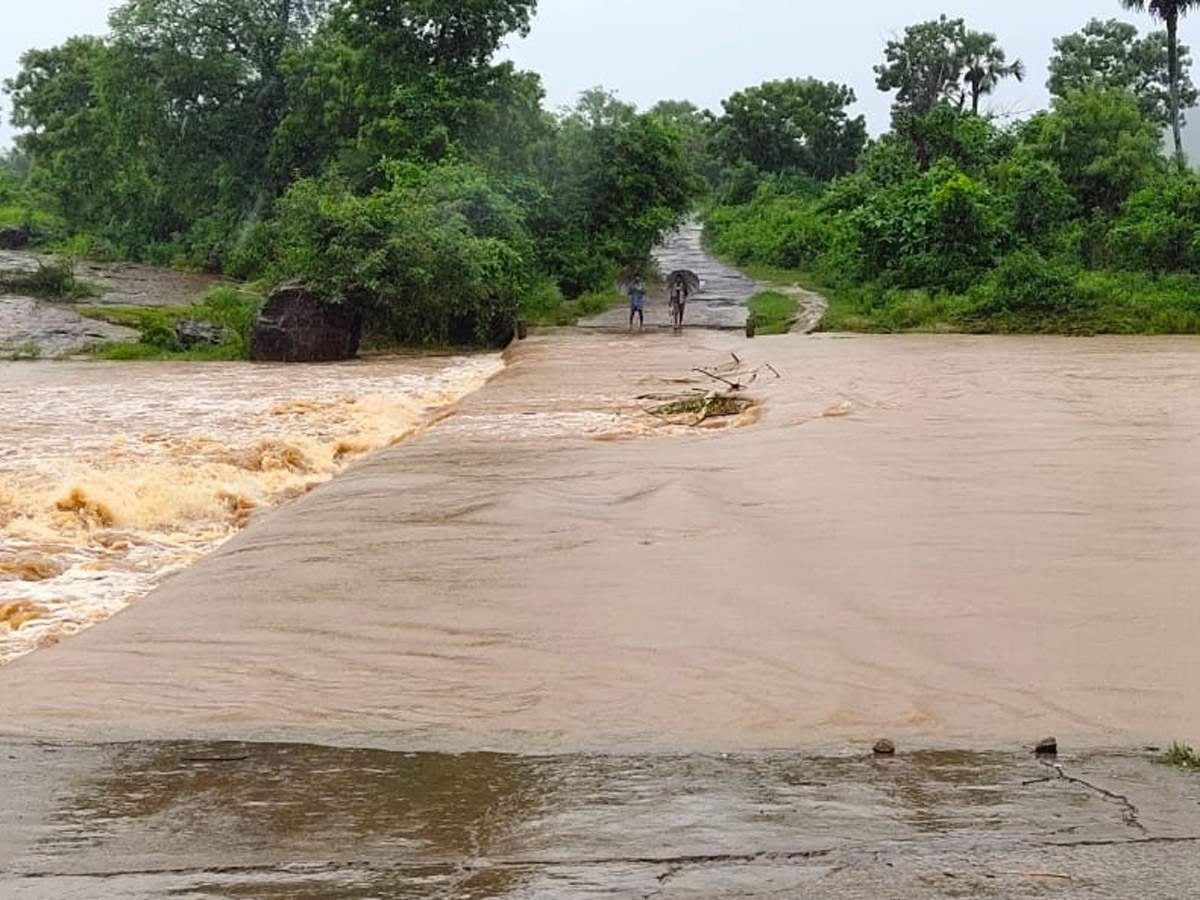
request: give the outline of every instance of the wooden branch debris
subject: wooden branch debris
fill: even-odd
[[[733,362],[707,368],[697,367],[692,370],[694,375],[700,375],[723,386],[715,389],[692,388],[689,394],[644,394],[636,399],[661,402],[661,405],[648,409],[648,413],[667,422],[697,427],[711,419],[738,416],[752,407],[754,402],[741,393],[755,383],[764,371],[770,372],[777,380],[783,377],[770,363],[749,370],[735,353],[731,353]]]

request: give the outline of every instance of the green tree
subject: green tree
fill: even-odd
[[[529,289],[533,273],[522,211],[482,171],[470,166],[450,165],[424,168],[407,163],[387,166],[385,186],[365,197],[356,194],[340,178],[301,179],[279,200],[277,217],[268,227],[274,280],[296,279],[360,315],[370,334],[405,344],[490,343],[504,340],[505,325],[512,323],[519,298]]]
[[[734,94],[723,102],[724,114],[718,119],[718,146],[727,163],[733,165],[743,160],[768,173],[798,172],[823,182],[852,171],[866,142],[866,120],[861,116],[851,118],[846,110],[856,101],[854,90],[844,85],[812,79],[769,82]]]
[[[964,69],[967,32],[964,19],[948,19],[944,14],[939,19],[908,26],[902,38],[889,40],[885,48],[885,63],[875,66],[878,88],[885,92],[896,91],[893,114],[917,118],[925,116],[939,103],[959,105],[963,102],[962,74]]]
[[[1137,99],[1144,116],[1166,128],[1171,122],[1170,84],[1168,39],[1165,32],[1153,32],[1140,39],[1135,25],[1112,19],[1105,21],[1093,19],[1080,32],[1056,38],[1054,42],[1055,53],[1050,62],[1048,88],[1053,97],[1064,97],[1069,91],[1095,87],[1108,87],[1130,91]],[[1188,47],[1179,45],[1179,93],[1181,108],[1189,108],[1197,103],[1198,95],[1189,73],[1191,62]]]
[[[637,113],[636,109],[598,88],[585,92],[578,104],[564,115],[560,123],[555,153],[543,176],[545,197],[530,225],[540,242],[543,262],[558,279],[570,297],[600,287],[614,267],[643,264],[653,246],[682,219],[701,187],[687,160],[682,133],[655,115]]]
[[[1130,198],[1122,216],[1112,227],[1110,239],[1118,264],[1131,270],[1174,271],[1200,272],[1200,179],[1194,173],[1172,178],[1161,187],[1139,191]]]
[[[1083,213],[1089,217],[1097,213],[1112,216],[1132,193],[1148,185],[1162,170],[1161,137],[1156,126],[1143,118],[1133,97],[1128,92],[1112,89],[1091,89],[1073,92],[1054,101],[1052,112],[1037,115],[1024,127],[1024,135],[1034,156],[1054,163]]]
[[[1002,80],[1009,78],[1024,81],[1025,66],[1019,59],[1008,64],[1006,52],[998,45],[995,35],[981,32],[968,32],[965,37],[962,50],[965,69],[963,80],[970,92],[972,113],[978,114],[981,96],[992,94]]]
[[[1019,61],[1008,63],[1006,54],[997,44],[995,36],[985,33],[968,31],[962,19],[949,19],[944,15],[938,19],[910,26],[905,30],[903,38],[890,40],[885,47],[885,63],[875,67],[878,89],[896,94],[893,106],[893,130],[913,143],[921,170],[927,170],[935,158],[930,132],[938,125],[927,120],[936,109],[948,107],[961,110],[970,96],[973,115],[977,114],[980,98],[994,91],[1001,80],[1011,77],[1023,79],[1025,66]]]
[[[704,179],[707,185],[714,188],[720,183],[722,165],[715,148],[717,130],[716,119],[709,110],[701,110],[689,101],[665,100],[657,103],[649,110],[649,114],[674,128],[683,136],[685,153],[693,171]]]
[[[325,140],[339,147],[344,168],[353,168],[360,184],[379,179],[378,161],[386,157],[436,161],[449,159],[459,147],[469,152],[490,150],[493,130],[518,120],[515,130],[535,129],[542,123],[540,80],[519,72],[509,63],[494,64],[493,59],[507,35],[527,33],[537,0],[340,0],[334,11],[322,65],[322,77],[334,83],[317,91],[321,105],[305,114],[306,124],[333,123],[337,131]],[[299,132],[293,144],[304,141]]]
[[[1182,125],[1180,45],[1178,39],[1178,27],[1180,18],[1193,8],[1200,4],[1200,0],[1120,0],[1125,8],[1138,11],[1149,11],[1151,15],[1162,20],[1166,26],[1168,50],[1168,67],[1170,115],[1176,160],[1181,170],[1185,167],[1181,130]]]

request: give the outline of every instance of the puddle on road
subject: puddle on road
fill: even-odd
[[[282,900],[350,898],[642,896],[666,879],[684,879],[701,893],[735,882],[758,891],[787,869],[791,880],[820,876],[849,861],[875,859],[881,879],[887,876],[879,856],[913,857],[942,853],[984,853],[1003,848],[1139,839],[1109,799],[1083,785],[1058,779],[1031,757],[1004,754],[922,753],[890,759],[768,756],[526,757],[485,754],[412,754],[288,745],[162,744],[95,747],[34,745],[0,747],[7,760],[6,791],[0,801],[0,891],[6,898],[248,898]],[[1102,759],[1110,785],[1117,775],[1147,792],[1194,791],[1186,800],[1195,808],[1200,785],[1138,758]],[[1069,762],[1082,772],[1096,761]],[[1155,824],[1164,833],[1187,826]]]

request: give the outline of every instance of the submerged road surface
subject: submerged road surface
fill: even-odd
[[[885,733],[911,746],[1020,747],[1054,732],[1071,746],[1130,747],[1200,738],[1197,674],[1200,498],[1200,344],[1190,340],[786,337],[750,342],[727,334],[534,338],[514,350],[508,368],[439,425],[371,458],[292,506],[272,513],[130,610],[85,634],[0,668],[1,732],[13,736],[116,740],[213,738],[368,745],[404,750],[544,752],[740,751],[862,745]],[[763,402],[762,419],[750,427],[637,438],[657,429],[638,397],[686,390],[706,380],[691,369],[730,360],[732,350],[750,367],[773,364],[749,390]]]
[[[593,334],[534,338],[512,350],[506,369],[437,424],[358,465],[293,505],[262,514],[243,534],[114,619],[0,669],[0,895],[7,900],[346,900],[371,897],[602,898],[1179,898],[1200,894],[1200,789],[1196,778],[1151,761],[1142,746],[1200,737],[1196,676],[1200,421],[1200,345],[1191,340],[792,336],[749,342],[734,335],[690,330],[682,336]],[[762,409],[721,430],[692,429],[651,412],[673,396],[714,383],[696,370],[732,362]],[[1028,745],[1055,732],[1066,750],[1058,763],[1034,760]],[[899,758],[871,760],[870,744],[884,733],[899,741]]]

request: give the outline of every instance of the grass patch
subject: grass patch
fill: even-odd
[[[76,279],[73,267],[69,262],[59,260],[48,262],[39,260],[35,270],[0,274],[0,292],[36,297],[42,299],[71,301],[97,296],[99,292],[96,288]]]
[[[251,326],[264,300],[259,294],[244,289],[221,286],[210,289],[194,306],[178,307],[87,306],[78,308],[79,314],[114,324],[139,330],[139,340],[101,344],[93,350],[91,355],[108,360],[152,360],[227,361],[249,358]],[[201,342],[187,345],[180,334],[180,323],[190,320],[220,329],[220,343]]]
[[[13,349],[9,358],[13,361],[35,361],[40,359],[42,355],[41,347],[36,342],[25,342]]]
[[[227,344],[213,345],[204,345],[182,350],[166,350],[156,345],[138,341],[104,343],[90,352],[97,359],[116,361],[200,361],[204,362],[225,361],[237,361],[245,358],[238,348]]]
[[[580,319],[601,314],[628,302],[627,298],[615,291],[588,293],[572,300],[565,299],[555,283],[548,280],[521,303],[520,314],[530,326],[568,326],[576,324]]]
[[[1200,753],[1198,753],[1189,746],[1174,743],[1171,748],[1162,756],[1161,761],[1170,765],[1196,772],[1200,772]]]
[[[0,205],[0,228],[28,226],[35,237],[37,232],[64,230],[65,222],[52,214],[32,207],[26,204]]]
[[[760,335],[782,334],[788,332],[800,306],[794,297],[774,291],[763,291],[750,298],[748,306],[755,319],[756,333]]]

